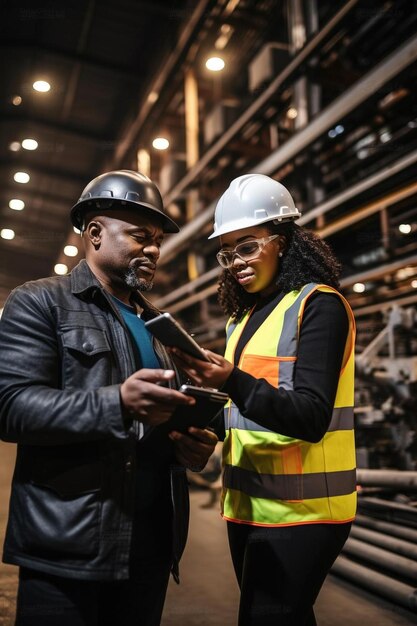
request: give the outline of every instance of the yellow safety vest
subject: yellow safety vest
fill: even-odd
[[[263,378],[276,388],[293,389],[294,367],[297,358],[299,333],[305,305],[309,297],[316,291],[338,294],[345,307],[349,318],[349,327],[331,422],[323,438],[317,443],[312,443],[273,432],[244,417],[233,402],[229,401],[225,408],[226,437],[223,447],[224,470],[223,475],[222,514],[225,519],[236,522],[266,526],[284,526],[307,523],[340,523],[353,520],[356,510],[356,470],[353,422],[354,388],[354,356],[355,324],[352,311],[347,301],[334,289],[328,286],[309,283],[299,290],[287,293],[247,343],[241,355],[238,367],[258,379]],[[228,322],[228,337],[225,356],[233,364],[236,344],[251,313],[247,313],[238,324]]]

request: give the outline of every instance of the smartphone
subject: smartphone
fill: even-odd
[[[197,343],[173,317],[170,313],[166,312],[152,319],[145,322],[145,327],[166,346],[179,348],[186,353],[198,359],[210,362],[210,360],[204,351]]]
[[[201,387],[196,386],[187,384],[183,384],[178,391],[187,395],[190,395],[196,398],[196,400],[202,399],[223,404],[225,404],[229,398],[228,394],[213,388]]]
[[[196,404],[191,406],[185,406],[177,407],[170,419],[163,425],[169,432],[176,430],[188,434],[188,427],[193,426],[200,428],[206,428],[210,423],[222,409],[222,408],[229,398],[228,394],[211,388],[207,388],[190,385],[181,385],[179,391],[187,395],[191,395],[196,398]]]

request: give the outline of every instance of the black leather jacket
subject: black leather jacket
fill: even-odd
[[[18,443],[17,456],[3,558],[6,562],[63,576],[89,580],[127,579],[135,501],[136,464],[149,461],[171,481],[174,528],[173,574],[177,576],[177,565],[185,543],[188,525],[188,492],[184,468],[173,465],[174,456],[172,442],[153,428],[140,440],[134,426],[129,428],[123,420],[119,395],[120,383],[137,369],[133,348],[122,317],[85,262],[81,261],[69,276],[49,278],[27,283],[13,291],[6,303],[0,325],[0,436],[3,440]],[[172,367],[165,350],[156,341],[155,349],[163,367]],[[156,312],[138,295],[147,317],[151,317]]]

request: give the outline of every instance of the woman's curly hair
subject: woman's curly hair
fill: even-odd
[[[341,266],[328,244],[311,231],[298,226],[293,221],[281,225],[265,224],[271,233],[285,236],[286,244],[282,259],[280,261],[278,274],[276,278],[277,289],[287,292],[300,289],[303,285],[311,282],[325,284],[338,289]],[[218,290],[218,301],[226,315],[238,320],[250,309],[254,306],[259,299],[259,295],[246,292],[243,287],[239,285],[228,270],[224,270],[220,278]]]

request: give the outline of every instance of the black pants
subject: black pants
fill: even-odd
[[[84,581],[51,575],[25,568],[20,569],[16,616],[16,626],[159,626],[168,584],[172,558],[171,508],[169,502],[166,498],[163,502],[138,511],[133,532],[129,580],[104,582],[98,581]]]
[[[229,543],[235,571],[241,592],[239,615],[239,626],[316,626],[313,606],[327,574],[342,548],[350,532],[351,524],[308,524],[299,526],[266,528],[228,522]]]

